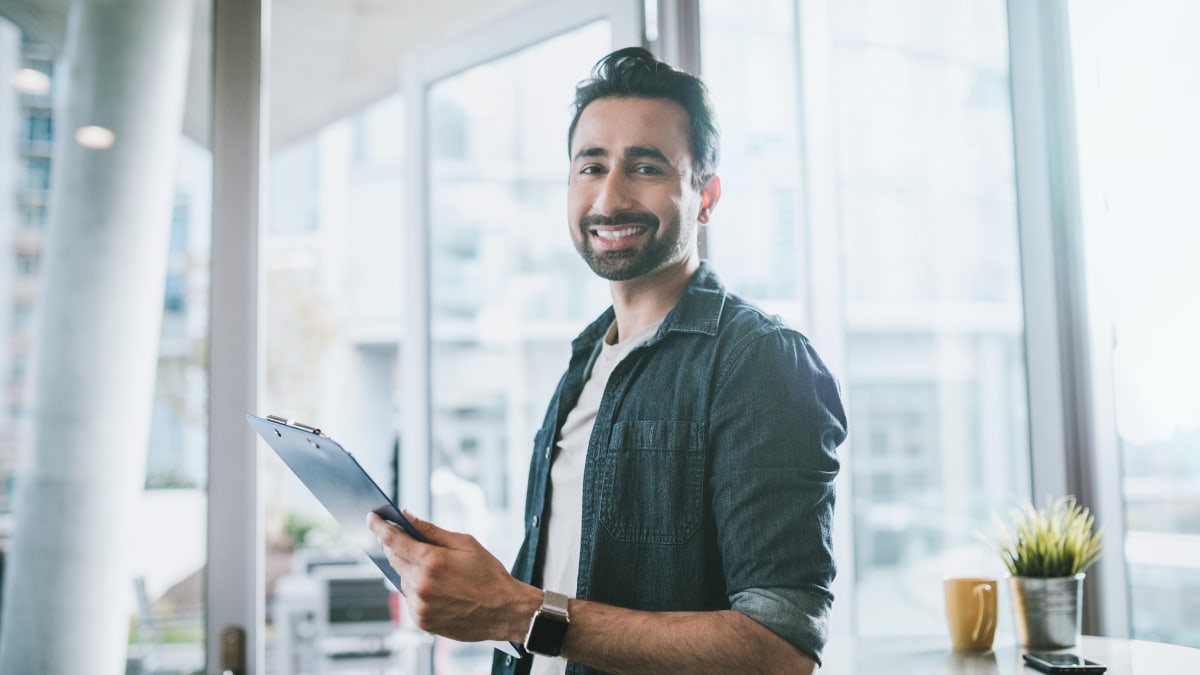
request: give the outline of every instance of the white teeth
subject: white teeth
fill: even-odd
[[[641,231],[642,227],[630,227],[617,230],[595,230],[594,233],[599,237],[608,240],[617,240],[637,233]]]

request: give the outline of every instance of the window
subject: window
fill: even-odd
[[[53,140],[53,118],[49,111],[41,110],[31,110],[26,118],[24,139],[30,146],[47,149]]]
[[[937,589],[947,572],[1000,573],[999,560],[974,536],[1029,488],[1027,413],[1005,6],[1001,0],[914,6],[876,0],[821,2],[704,0],[701,4],[702,72],[711,88],[723,128],[723,198],[708,229],[708,253],[731,288],[778,312],[811,338],[841,380],[848,406],[850,438],[842,450],[838,584],[853,584],[839,595],[837,629],[866,635],[942,633],[945,625],[939,593],[912,592],[913,587]]]
[[[389,116],[403,107],[403,99],[392,90],[376,102],[303,132],[304,136],[270,154],[270,183],[265,194],[269,215],[261,240],[260,259],[263,281],[265,387],[262,411],[318,425],[344,445],[385,490],[395,494],[398,461],[406,449],[401,444],[395,392],[401,355],[402,239],[403,148],[391,147],[390,155],[374,150],[395,140],[397,119]],[[413,632],[395,629],[387,610],[394,595],[356,544],[355,533],[345,533],[275,455],[266,450],[262,480],[266,513],[265,550],[270,564],[264,598],[267,608],[266,673],[359,671],[375,652],[374,661],[405,673],[421,643]],[[329,615],[335,605],[341,606],[338,617]],[[300,123],[285,114],[284,124]],[[345,620],[357,611],[361,620]]]
[[[1098,368],[1111,370],[1111,391],[1098,389],[1098,405],[1113,408],[1121,458],[1126,567],[1132,636],[1200,647],[1200,436],[1200,356],[1200,312],[1196,311],[1200,280],[1194,254],[1200,250],[1200,211],[1191,195],[1200,178],[1196,157],[1200,142],[1194,121],[1200,116],[1200,76],[1192,65],[1200,61],[1200,48],[1178,27],[1200,25],[1200,7],[1185,0],[1158,0],[1133,10],[1120,2],[1070,2],[1070,25],[1074,59],[1082,208],[1092,310],[1097,319]]]
[[[18,275],[25,277],[36,277],[38,270],[39,257],[36,253],[22,252],[16,253],[16,267]]]
[[[431,267],[433,400],[433,462],[427,473],[433,520],[443,527],[473,533],[501,559],[511,563],[521,539],[521,514],[532,433],[565,363],[571,337],[608,303],[606,288],[580,264],[562,224],[569,104],[575,82],[611,47],[610,26],[600,20],[437,82],[430,90]],[[403,98],[394,93],[348,117],[333,121],[272,156],[271,223],[263,243],[267,348],[266,405],[271,413],[314,422],[352,449],[368,473],[394,491],[402,464],[419,455],[421,443],[401,425],[400,385],[404,342],[404,194]],[[336,641],[310,615],[311,559],[339,560],[344,574],[360,574],[371,565],[353,546],[353,533],[341,533],[303,487],[272,456],[267,466],[268,552],[278,569],[270,582],[273,636],[268,646],[268,670],[282,672],[336,661],[354,669],[353,652],[381,644],[390,651],[386,663],[406,663],[424,647],[413,633],[402,629],[387,637],[344,634]],[[438,640],[432,652],[435,673],[475,672],[491,663],[491,648]],[[406,495],[406,505],[419,514],[425,507]]]
[[[26,157],[24,185],[29,189],[37,191],[45,191],[50,188],[51,168],[51,159],[44,157]]]
[[[723,120],[725,195],[706,234],[710,257],[727,283],[807,332],[842,380],[852,418],[838,516],[840,573],[834,630],[876,634],[896,631],[944,634],[936,585],[945,572],[998,570],[994,556],[971,537],[990,514],[1029,492],[1030,416],[1023,342],[1037,327],[1024,325],[1021,294],[1072,292],[1057,286],[1022,289],[1017,254],[1014,167],[1005,1],[900,3],[877,0],[702,0],[702,63]],[[268,403],[273,411],[312,417],[366,456],[371,472],[393,486],[403,465],[435,494],[471,493],[510,512],[518,508],[525,464],[505,468],[508,477],[480,476],[480,457],[521,457],[528,447],[526,412],[537,405],[535,378],[502,388],[470,366],[545,355],[520,353],[525,338],[490,308],[518,302],[535,321],[552,319],[576,289],[545,289],[522,265],[554,259],[547,246],[515,261],[476,196],[488,197],[505,215],[541,205],[541,186],[519,172],[524,130],[512,123],[507,91],[493,120],[464,81],[491,92],[483,71],[507,81],[523,47],[503,23],[479,34],[506,44],[487,59],[471,61],[395,97],[396,58],[382,59],[387,85],[353,89],[353,102],[312,116],[306,106],[273,105],[271,221],[260,258],[266,281]],[[1197,249],[1194,207],[1178,202],[1195,190],[1195,129],[1195,56],[1176,36],[1198,21],[1187,0],[1154,0],[1136,12],[1112,0],[1071,2],[1080,113],[1081,170],[1092,282],[1128,288],[1091,288],[1093,298],[1139,290],[1147,306],[1110,314],[1117,342],[1100,353],[1118,379],[1097,405],[1115,409],[1121,425],[1129,538],[1113,547],[1128,553],[1136,635],[1187,642],[1195,635],[1196,529],[1194,387],[1176,389],[1155,354],[1190,354],[1195,278],[1175,257]],[[343,544],[310,517],[314,506],[273,467],[266,471],[270,563],[294,565]],[[315,655],[294,650],[309,606],[286,603],[306,591],[273,575],[267,668],[281,673]],[[425,248],[405,257],[405,211],[425,176],[437,181],[417,210],[441,227]],[[472,669],[481,656],[440,643],[433,657],[440,672]],[[472,176],[472,152],[486,142],[504,162],[505,176]],[[414,162],[404,140],[428,141],[436,167]],[[430,125],[406,119],[413,96],[427,96]],[[433,271],[400,299],[414,261]],[[419,312],[411,301],[435,301],[416,333],[403,331]],[[1168,162],[1148,166],[1135,142],[1144,139]],[[1170,363],[1175,375],[1196,381],[1193,364],[1182,357]],[[341,45],[357,76],[374,64]],[[421,463],[427,439],[437,444],[434,467]],[[407,359],[428,337],[433,351],[415,362]],[[1172,329],[1139,335],[1139,319]],[[441,33],[416,41],[462,47]],[[443,499],[434,513],[466,519]],[[543,84],[520,92],[530,97],[555,90]],[[398,134],[400,124],[419,125],[420,135]],[[1124,217],[1156,201],[1145,219]],[[433,391],[431,410],[412,412]],[[479,359],[454,370],[463,352]],[[414,379],[422,396],[402,396]],[[1188,339],[1183,350],[1162,341]],[[411,429],[413,417],[434,429]],[[1159,424],[1170,409],[1170,433]]]
[[[462,528],[475,533],[502,560],[514,560],[521,536],[529,447],[553,388],[568,360],[570,339],[608,304],[606,289],[581,265],[562,224],[565,202],[566,133],[574,85],[611,43],[609,26],[597,22],[438,82],[431,90],[430,107],[448,114],[433,116],[433,135],[432,161],[431,277],[435,471],[452,472],[463,485],[474,484],[490,525],[463,521]],[[472,496],[466,492],[434,499],[435,520],[441,511],[463,512],[457,501]]]
[[[13,317],[12,328],[16,331],[28,331],[31,326],[32,320],[33,309],[31,305],[23,303],[17,303],[12,306]]]
[[[10,384],[16,384],[25,382],[28,365],[27,358],[22,354],[14,355],[10,364],[8,380]]]
[[[192,230],[191,223],[194,207],[190,200],[191,196],[187,192],[177,195],[172,210],[168,250],[167,271],[163,305],[167,320],[176,319],[185,319],[187,315],[188,287],[195,275],[195,262],[190,254],[189,248],[192,244]]]
[[[21,224],[26,227],[39,229],[45,227],[47,218],[47,213],[46,206],[42,204],[23,204],[19,206],[20,220]]]
[[[193,673],[204,670],[204,619],[203,574],[207,560],[205,526],[207,462],[208,216],[203,207],[194,214],[192,234],[179,254],[190,261],[178,280],[195,294],[178,321],[157,323],[157,298],[138,297],[142,289],[158,289],[157,279],[139,279],[148,270],[159,272],[170,212],[153,213],[138,206],[170,203],[174,193],[190,204],[211,203],[209,151],[195,138],[207,138],[205,112],[185,127],[182,118],[129,125],[117,153],[97,153],[82,162],[76,143],[52,143],[55,131],[50,90],[3,97],[13,137],[0,144],[0,165],[10,169],[0,195],[0,214],[14,213],[23,227],[5,255],[14,257],[0,267],[0,302],[6,302],[0,361],[5,369],[6,413],[0,421],[0,544],[5,556],[4,622],[0,624],[5,672],[88,671],[78,660],[128,656],[130,672],[154,668]],[[97,87],[108,88],[101,115],[120,117],[125,107],[119,100],[138,88],[153,92],[156,103],[186,90],[155,78],[186,71],[186,49],[155,50],[169,39],[174,46],[190,39],[193,20],[198,36],[206,34],[205,2],[180,8],[172,36],[171,13],[105,12],[103,20],[74,16],[68,31],[65,14],[48,12],[38,28],[69,43],[53,46],[37,41],[0,16],[0,71],[6,76],[25,67],[44,74],[69,98],[73,113],[88,117],[95,97],[70,95]],[[164,66],[123,73],[115,64],[162,57]],[[53,200],[58,218],[52,247],[44,242],[47,206]],[[67,543],[82,529],[106,545],[74,547]],[[142,254],[136,244],[163,240],[163,249]],[[70,605],[71,614],[18,611]],[[30,360],[28,352],[34,339],[47,358]],[[190,83],[203,102],[210,100],[201,83]],[[55,312],[69,313],[72,321],[53,324]],[[114,215],[113,203],[122,201],[134,205]],[[182,113],[185,100],[161,108]],[[143,123],[155,105],[139,110]],[[140,601],[126,613],[124,599]],[[89,463],[103,456],[103,471]],[[34,434],[17,432],[27,421]],[[31,317],[49,317],[42,328]],[[100,83],[96,64],[106,63]],[[70,71],[70,81],[52,79]],[[53,194],[68,185],[70,195]],[[87,579],[81,586],[63,579]]]

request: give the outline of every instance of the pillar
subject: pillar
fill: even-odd
[[[64,77],[59,79],[49,222],[35,328],[29,435],[22,451],[16,486],[15,530],[9,556],[0,633],[0,673],[119,675],[125,673],[125,654],[132,609],[130,538],[155,534],[131,531],[132,513],[143,485],[160,327],[177,147],[181,131],[193,6],[188,0],[73,0],[68,21]],[[75,129],[92,124],[113,131],[114,143],[106,149],[86,148],[75,140]]]

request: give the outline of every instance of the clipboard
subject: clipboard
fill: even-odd
[[[246,419],[254,430],[275,452],[346,532],[351,534],[358,545],[397,590],[401,590],[400,576],[391,566],[377,539],[365,524],[366,513],[372,512],[401,528],[418,541],[426,541],[396,505],[343,446],[317,428],[274,415],[263,417],[247,413]],[[517,658],[521,657],[515,646],[507,642],[486,641],[485,643]]]
[[[383,518],[402,527],[409,535],[421,542],[425,539],[347,450],[316,428],[273,415],[264,417],[246,414],[248,422],[310,491],[341,527],[349,533],[365,533],[353,538],[398,591],[401,587],[399,574],[389,564],[377,540],[365,526],[366,513],[373,511]]]

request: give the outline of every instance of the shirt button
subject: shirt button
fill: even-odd
[[[534,515],[532,519],[532,526],[535,528],[539,527],[540,521],[540,520],[539,516],[535,515]]]
[[[514,658],[510,655],[506,657],[505,662],[505,666],[508,667],[512,667],[514,662]]]

